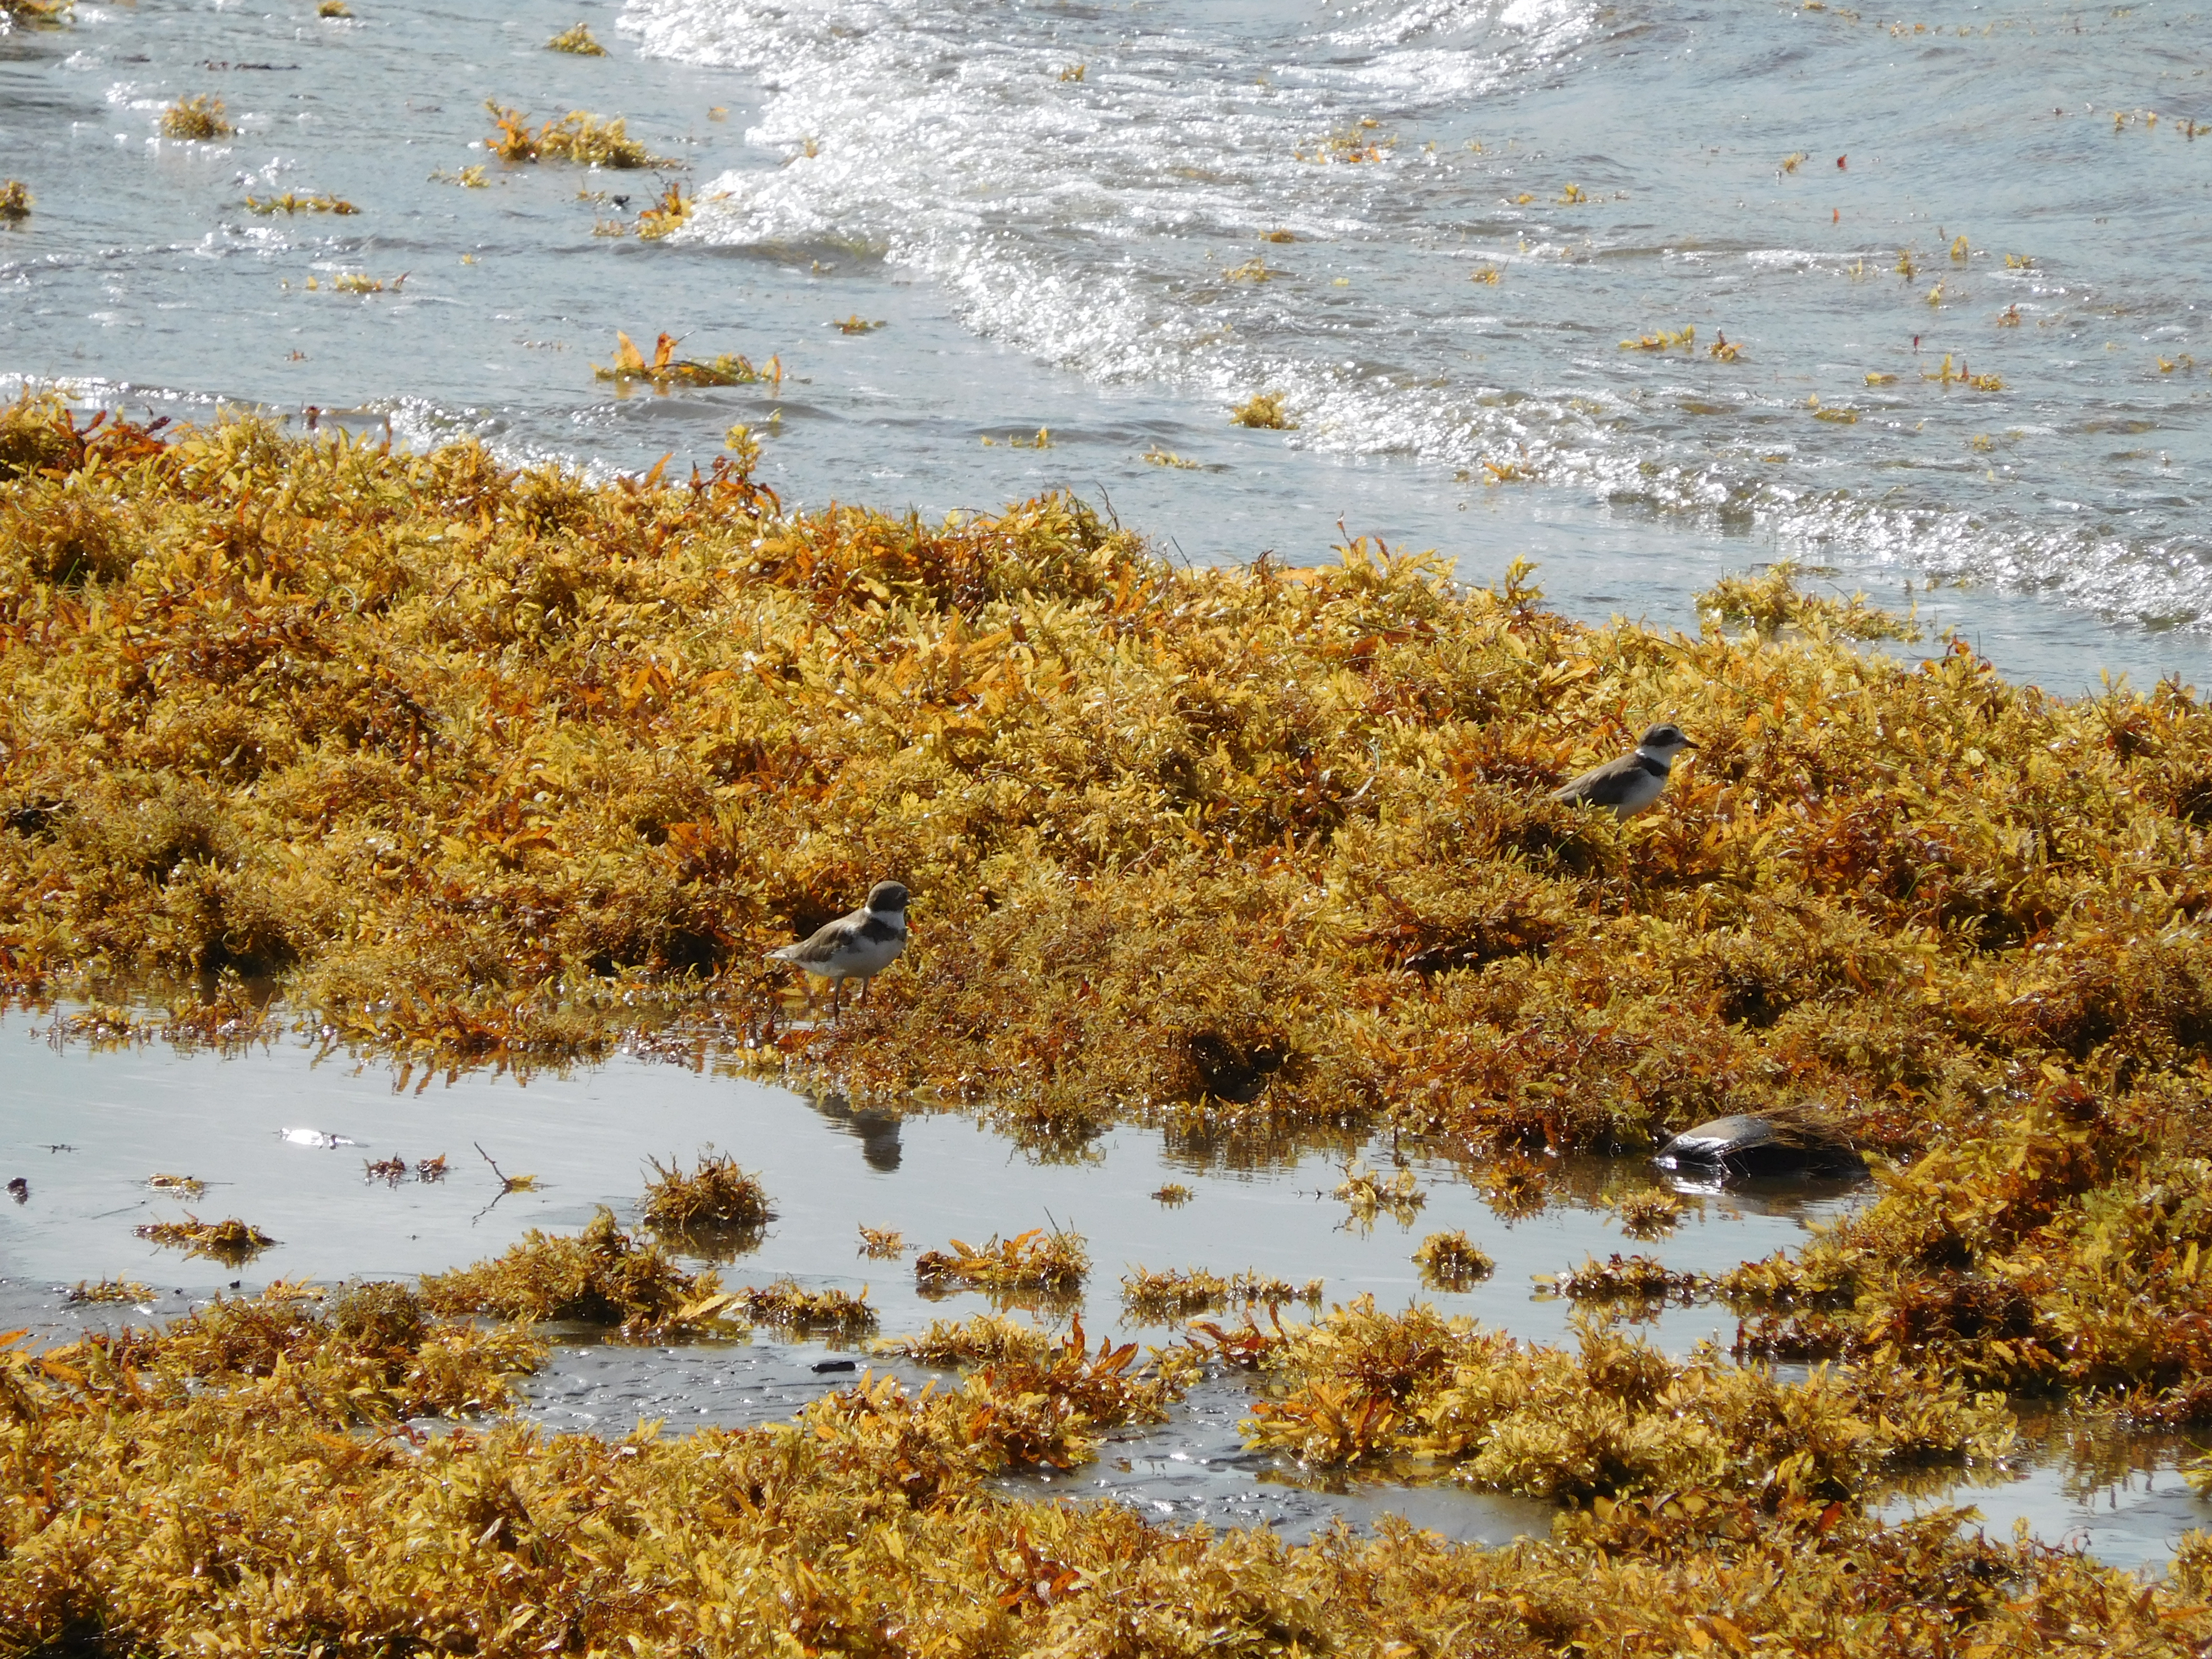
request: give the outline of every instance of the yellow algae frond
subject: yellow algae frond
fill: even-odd
[[[1370,1219],[1378,1211],[1389,1214],[1404,1224],[1410,1224],[1413,1213],[1426,1202],[1426,1197],[1412,1170],[1401,1170],[1388,1178],[1371,1170],[1351,1169],[1334,1190],[1334,1196],[1349,1206],[1356,1217]]]
[[[862,1224],[859,1229],[861,1239],[860,1254],[872,1259],[896,1260],[902,1258],[906,1247],[902,1234],[898,1230],[872,1228]]]
[[[580,21],[546,41],[547,49],[570,54],[591,57],[603,57],[607,55],[605,49],[593,38],[586,24]]]
[[[1470,281],[1493,285],[1498,284],[1502,281],[1503,268],[1494,264],[1476,267],[1470,274]]]
[[[222,99],[208,94],[199,94],[169,105],[162,112],[160,125],[164,137],[180,141],[210,141],[232,134],[234,129],[228,119]]]
[[[118,1279],[110,1278],[88,1284],[81,1280],[67,1292],[66,1300],[72,1304],[139,1304],[154,1300],[160,1294],[155,1288],[140,1282]]]
[[[1823,574],[1788,560],[1771,564],[1760,576],[1728,576],[1698,598],[1701,626],[1714,629],[1748,629],[1755,638],[1772,641],[1790,634],[1821,640],[1916,640],[1923,636],[1916,622],[1872,605],[1863,592],[1839,599],[1806,592],[1800,579]]]
[[[1267,267],[1263,257],[1257,257],[1223,271],[1224,280],[1231,282],[1249,281],[1257,284],[1263,284],[1285,273]]]
[[[1284,406],[1285,394],[1280,392],[1258,393],[1233,409],[1230,417],[1231,423],[1249,428],[1264,429],[1293,429],[1297,424],[1287,414]]]
[[[1462,1291],[1492,1274],[1495,1261],[1471,1241],[1462,1230],[1429,1234],[1413,1254],[1413,1259],[1420,1270],[1423,1283],[1430,1287],[1450,1291]]]
[[[927,1251],[916,1259],[915,1277],[925,1286],[999,1290],[1042,1290],[1065,1292],[1079,1290],[1090,1266],[1085,1242],[1079,1236],[1063,1230],[1035,1229],[1003,1241],[994,1237],[979,1249],[955,1238],[947,1251]]]
[[[1195,470],[1201,463],[1184,458],[1156,444],[1139,458],[1152,465],[1182,470]]]
[[[289,215],[302,212],[329,213],[343,216],[356,215],[360,210],[352,203],[325,192],[300,195],[287,191],[278,196],[258,198],[249,194],[243,198],[248,210],[256,215],[266,216],[280,213]]]
[[[162,1246],[182,1249],[189,1255],[211,1257],[235,1266],[278,1243],[253,1226],[234,1218],[208,1224],[188,1213],[183,1223],[145,1223],[134,1230],[137,1236]]]
[[[636,229],[639,238],[650,240],[664,238],[683,225],[691,215],[696,199],[684,193],[678,184],[672,181],[665,185],[661,197],[655,203],[641,210]]]
[[[533,1229],[503,1256],[465,1268],[424,1277],[420,1287],[425,1306],[448,1317],[477,1313],[509,1320],[572,1322],[616,1328],[625,1339],[651,1341],[727,1324],[732,1304],[713,1271],[693,1274],[679,1267],[656,1243],[638,1243],[620,1229],[612,1212],[602,1207],[580,1235],[554,1236]]]
[[[712,1229],[754,1229],[772,1218],[767,1194],[758,1177],[744,1170],[730,1156],[715,1153],[710,1146],[686,1170],[676,1164],[664,1166],[658,1158],[649,1160],[653,1174],[639,1206],[639,1218],[657,1233],[678,1235]]]
[[[605,121],[587,112],[575,111],[556,121],[548,121],[532,132],[523,112],[486,100],[496,130],[486,146],[502,161],[520,163],[556,159],[621,169],[680,165],[670,159],[653,156],[642,143],[627,137],[623,117]]]
[[[1779,165],[1782,172],[1793,174],[1808,158],[1806,153],[1800,151],[1790,154],[1783,158]]]
[[[780,357],[771,357],[766,363],[757,367],[744,356],[725,353],[705,363],[674,357],[678,338],[664,332],[657,337],[654,357],[648,362],[626,333],[617,330],[616,362],[610,367],[593,366],[594,378],[622,383],[645,383],[662,392],[675,385],[718,386],[767,383],[780,386],[783,375]]]
[[[1059,70],[1058,78],[1060,82],[1079,83],[1085,80],[1088,64],[1079,63],[1064,66]]]
[[[1620,349],[1651,352],[1663,351],[1678,347],[1687,349],[1693,344],[1696,331],[1694,325],[1686,325],[1680,330],[1644,335],[1633,339],[1625,339],[1620,342]]]

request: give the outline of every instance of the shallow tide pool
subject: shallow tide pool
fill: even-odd
[[[1571,1340],[1568,1303],[1543,1297],[1533,1277],[1632,1249],[1678,1268],[1714,1272],[1796,1243],[1860,1200],[1839,1187],[1697,1194],[1679,1231],[1656,1243],[1626,1240],[1596,1196],[1660,1182],[1640,1162],[1583,1159],[1553,1167],[1548,1208],[1511,1222],[1492,1212],[1457,1164],[1377,1139],[1359,1153],[1363,1165],[1413,1171],[1425,1200],[1408,1219],[1359,1220],[1333,1193],[1345,1171],[1340,1155],[1292,1149],[1256,1162],[1137,1127],[1112,1131],[1071,1161],[1045,1163],[966,1117],[864,1112],[747,1079],[629,1058],[527,1080],[486,1073],[424,1079],[287,1042],[222,1054],[152,1045],[102,1053],[52,1042],[45,1019],[18,1012],[0,1018],[7,1104],[0,1118],[0,1177],[26,1181],[25,1199],[0,1206],[0,1324],[56,1341],[117,1311],[70,1305],[68,1286],[106,1276],[143,1281],[160,1294],[123,1318],[171,1316],[216,1292],[286,1279],[406,1277],[491,1256],[534,1229],[574,1230],[604,1204],[630,1225],[653,1158],[687,1161],[712,1143],[762,1176],[776,1212],[757,1247],[720,1267],[730,1288],[792,1275],[810,1287],[866,1291],[888,1336],[986,1310],[982,1296],[923,1297],[910,1268],[914,1252],[1058,1223],[1087,1239],[1093,1267],[1081,1303],[1031,1313],[1057,1328],[1079,1312],[1088,1334],[1164,1345],[1176,1329],[1125,1316],[1118,1282],[1133,1267],[1256,1270],[1298,1284],[1321,1278],[1328,1304],[1370,1293],[1387,1310],[1419,1298],[1536,1340]],[[1162,1425],[1119,1431],[1094,1465],[1018,1486],[1121,1498],[1164,1520],[1273,1525],[1296,1537],[1330,1521],[1396,1513],[1454,1536],[1501,1541],[1548,1524],[1546,1505],[1450,1489],[1309,1480],[1286,1460],[1247,1453],[1236,1433],[1249,1396],[1235,1381],[1203,1384]],[[738,1342],[629,1347],[568,1332],[532,1385],[528,1414],[556,1429],[620,1434],[656,1419],[669,1431],[781,1419],[852,1376],[814,1368],[842,1358],[923,1382],[922,1368],[762,1332]],[[2061,1423],[2034,1426],[2013,1484],[1898,1498],[1892,1510],[1972,1501],[2001,1528],[2021,1516],[2044,1539],[2075,1538],[2118,1565],[2161,1562],[2181,1530],[2212,1519],[2174,1471],[2193,1449],[2171,1437],[2076,1451]],[[190,1209],[207,1220],[238,1215],[281,1242],[241,1270],[187,1258],[135,1237],[138,1224],[180,1218],[188,1206],[145,1186],[156,1171],[206,1182]],[[1492,1278],[1458,1294],[1425,1290],[1410,1254],[1427,1232],[1462,1228],[1498,1264]],[[1722,1308],[1673,1306],[1638,1328],[1673,1354],[1734,1334]],[[369,1178],[368,1160],[444,1157],[450,1171],[439,1182]],[[909,1250],[899,1262],[860,1256],[860,1224],[902,1231]],[[504,1194],[485,1158],[537,1185]],[[314,1146],[285,1131],[313,1130],[347,1144]],[[1171,1182],[1192,1194],[1172,1206],[1152,1195]]]

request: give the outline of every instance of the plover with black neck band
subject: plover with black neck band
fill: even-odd
[[[1633,752],[1591,769],[1552,793],[1551,799],[1571,805],[1586,805],[1609,809],[1623,821],[1646,810],[1658,800],[1668,781],[1673,761],[1683,749],[1698,747],[1673,724],[1658,724],[1646,730]]]
[[[869,981],[902,954],[907,940],[905,912],[908,901],[908,889],[897,882],[886,880],[874,884],[863,907],[822,927],[808,939],[766,952],[763,960],[786,962],[810,975],[833,981],[833,1017],[842,1014],[842,988],[845,980],[856,977],[863,984],[860,1000],[866,1004]]]

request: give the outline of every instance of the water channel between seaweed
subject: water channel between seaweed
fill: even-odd
[[[409,1277],[493,1256],[532,1229],[574,1231],[605,1204],[630,1226],[650,1158],[687,1161],[710,1143],[762,1176],[776,1213],[756,1248],[719,1266],[731,1289],[791,1276],[810,1289],[866,1290],[890,1336],[986,1309],[982,1296],[924,1297],[911,1271],[915,1251],[1058,1224],[1085,1237],[1093,1265],[1079,1313],[1091,1336],[1166,1344],[1176,1327],[1134,1322],[1121,1306],[1119,1279],[1137,1266],[1322,1279],[1328,1304],[1369,1293],[1386,1310],[1418,1299],[1525,1338],[1571,1341],[1570,1304],[1540,1296],[1532,1279],[1615,1251],[1640,1250],[1674,1269],[1712,1273],[1802,1242],[1807,1228],[1845,1213],[1863,1194],[1832,1186],[1699,1193],[1672,1236],[1639,1244],[1595,1200],[1662,1184],[1640,1161],[1581,1159],[1552,1166],[1547,1207],[1510,1221],[1492,1211],[1457,1164],[1377,1139],[1358,1160],[1387,1173],[1410,1168],[1424,1197],[1417,1211],[1361,1221],[1336,1197],[1343,1153],[1304,1147],[1255,1158],[1133,1127],[1111,1132],[1073,1158],[1042,1161],[963,1115],[862,1112],[747,1079],[631,1059],[521,1080],[489,1073],[399,1079],[390,1068],[283,1043],[220,1054],[150,1045],[100,1051],[52,1043],[36,1016],[0,1015],[7,1108],[0,1116],[0,1172],[27,1190],[0,1210],[0,1326],[61,1341],[85,1325],[173,1315],[219,1291],[272,1281]],[[1304,1480],[1292,1463],[1244,1450],[1237,1431],[1250,1397],[1234,1380],[1200,1384],[1164,1424],[1119,1431],[1091,1466],[1009,1483],[1028,1491],[1117,1498],[1172,1523],[1267,1524],[1297,1538],[1340,1516],[1358,1524],[1391,1512],[1449,1535],[1496,1543],[1546,1529],[1548,1506],[1454,1488]],[[904,1362],[757,1332],[738,1342],[629,1347],[561,1332],[524,1412],[553,1429],[621,1434],[656,1418],[671,1431],[781,1419],[852,1376],[814,1367],[842,1358],[921,1383],[933,1374]],[[2174,1471],[2195,1449],[2174,1437],[2081,1441],[2060,1420],[2031,1426],[2013,1482],[1893,1498],[1895,1512],[1936,1502],[1974,1503],[1994,1529],[2023,1518],[2039,1538],[2078,1541],[2115,1566],[2156,1566],[2206,1511]],[[140,1223],[180,1218],[188,1206],[146,1186],[157,1170],[206,1182],[189,1207],[206,1219],[238,1215],[280,1241],[241,1271],[176,1256],[133,1236]],[[1498,1263],[1492,1277],[1457,1293],[1424,1286],[1411,1253],[1426,1233],[1460,1228]],[[1734,1331],[1724,1308],[1670,1306],[1635,1327],[1673,1356]],[[140,1281],[160,1293],[134,1310],[71,1306],[68,1286],[105,1277]],[[368,1160],[444,1158],[441,1181],[369,1179]],[[860,1224],[902,1232],[903,1260],[862,1259]],[[502,1192],[478,1146],[532,1188]],[[314,1130],[349,1144],[319,1147],[285,1130]],[[1064,1327],[1063,1310],[1032,1310],[1039,1322]],[[1182,1203],[1155,1199],[1170,1183],[1189,1191]]]

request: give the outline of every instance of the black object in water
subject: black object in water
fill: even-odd
[[[1785,1176],[1863,1177],[1867,1172],[1864,1160],[1846,1138],[1833,1131],[1796,1122],[1739,1114],[1703,1122],[1674,1137],[1654,1156],[1654,1164],[1685,1175],[1734,1177]]]
[[[852,1372],[857,1369],[857,1362],[850,1359],[832,1359],[815,1363],[811,1368],[815,1374]]]

